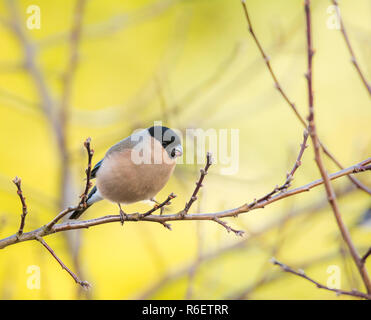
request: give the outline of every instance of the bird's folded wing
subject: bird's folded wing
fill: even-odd
[[[101,165],[103,160],[100,160],[94,167],[91,172],[91,178],[96,178],[96,174],[99,169]]]

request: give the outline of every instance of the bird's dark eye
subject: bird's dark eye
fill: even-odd
[[[171,157],[175,157],[176,153],[175,149],[172,149],[171,153]]]
[[[165,149],[171,144],[175,141],[175,137],[173,136],[169,139],[171,140],[163,140],[162,143],[163,148],[165,148]]]

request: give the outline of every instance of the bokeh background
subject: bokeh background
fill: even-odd
[[[303,127],[277,91],[247,28],[240,0],[168,0],[108,1],[88,0],[82,13],[82,31],[77,50],[76,68],[71,67],[72,39],[70,34],[74,24],[76,1],[39,0],[21,1],[1,1],[0,8],[0,238],[13,234],[19,226],[21,206],[11,179],[21,177],[29,210],[25,230],[29,231],[49,221],[66,205],[76,203],[83,189],[86,158],[83,142],[90,135],[95,152],[94,160],[98,161],[112,144],[131,134],[134,129],[149,127],[157,120],[173,128],[239,129],[239,172],[227,177],[220,174],[220,165],[212,165],[199,201],[192,208],[191,212],[211,212],[235,207],[267,193],[276,185],[284,182],[286,172],[291,169],[302,141]],[[155,223],[108,224],[85,230],[55,234],[44,238],[68,266],[93,285],[89,292],[82,291],[41,245],[33,240],[0,250],[0,298],[5,299],[222,299],[233,298],[266,299],[349,299],[318,289],[308,282],[283,271],[269,262],[272,256],[294,267],[303,268],[312,277],[325,284],[331,275],[328,268],[334,265],[340,267],[342,289],[363,288],[358,274],[340,238],[322,186],[313,190],[226,221],[232,226],[246,231],[246,235],[240,239],[214,222],[174,222],[170,231]],[[348,167],[370,156],[371,139],[370,128],[371,113],[369,96],[352,65],[340,31],[329,27],[334,16],[330,1],[313,0],[315,107],[320,137],[344,166]],[[306,49],[303,2],[294,0],[248,0],[247,4],[255,30],[267,53],[282,85],[303,115],[307,116],[306,65]],[[341,10],[354,50],[367,78],[371,79],[371,2],[367,0],[341,0]],[[371,242],[371,230],[355,224],[371,205],[369,195],[354,188],[346,177],[335,182],[341,211],[359,251],[363,254]],[[164,199],[171,191],[178,195],[167,212],[179,211],[192,193],[200,165],[178,165],[174,175],[157,199]],[[303,163],[296,174],[293,186],[299,186],[319,178],[311,146],[304,154]],[[65,136],[64,151],[58,141],[55,127],[43,110],[45,96],[54,110],[52,117],[66,107],[66,121],[61,130]],[[103,200],[87,211],[85,219],[117,213],[117,206]],[[27,7],[36,4],[41,8],[41,29],[26,30]],[[38,290],[27,289],[28,266],[40,266],[42,287]],[[25,43],[33,50],[35,65],[41,80],[25,69]],[[24,30],[23,44],[10,25],[17,21]],[[150,206],[140,203],[126,207],[127,212],[145,211]],[[356,177],[370,186],[370,173],[363,173]],[[327,170],[334,172],[339,170],[326,158]]]

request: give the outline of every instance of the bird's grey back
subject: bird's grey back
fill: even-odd
[[[113,153],[123,151],[127,149],[131,149],[135,147],[141,140],[132,139],[132,136],[130,136],[120,141],[114,145],[107,151],[106,156],[108,156]]]

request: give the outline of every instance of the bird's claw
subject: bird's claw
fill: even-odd
[[[121,224],[123,225],[125,220],[126,218],[127,220],[128,216],[121,208],[120,211],[120,216]]]

